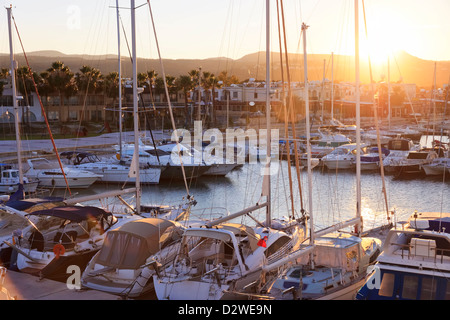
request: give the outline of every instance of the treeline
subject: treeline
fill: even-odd
[[[119,97],[119,77],[118,72],[111,72],[107,74],[102,74],[99,69],[84,64],[77,72],[74,72],[61,61],[54,61],[48,69],[42,72],[32,72],[32,76],[38,89],[39,95],[44,97],[53,96],[59,96],[60,106],[64,106],[64,99],[79,94],[102,94],[110,98],[114,101]],[[188,74],[177,77],[166,75],[166,81],[169,93],[176,93],[183,90],[187,101],[188,94],[197,87],[199,82],[204,91],[211,92],[211,97],[214,96],[214,89],[229,85],[233,83],[239,83],[239,79],[233,75],[230,76],[225,70],[216,76],[212,72],[197,70],[191,70]],[[163,77],[154,70],[138,73],[137,79],[138,85],[153,94],[163,94],[165,91]],[[16,83],[18,92],[23,95],[27,95],[35,91],[34,84],[27,66],[20,66],[16,72]],[[9,68],[1,68],[0,73],[0,95],[2,95],[5,82],[1,80],[9,78]]]

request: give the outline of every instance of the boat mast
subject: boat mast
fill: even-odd
[[[355,93],[356,105],[356,143],[357,147],[356,160],[356,191],[357,195],[356,210],[356,217],[360,219],[361,217],[361,161],[360,157],[361,153],[360,146],[361,148],[360,121],[360,72],[359,49],[359,15],[358,0],[354,0],[355,14]],[[360,234],[361,230],[361,223],[359,222],[357,226],[357,233]]]
[[[271,227],[271,185],[270,180],[271,150],[271,128],[270,105],[270,65],[270,1],[266,0],[266,110],[267,132],[266,138],[267,142],[266,163],[267,169],[264,174],[268,175],[267,180],[267,188],[266,201],[267,205],[266,210],[266,217],[267,227]]]
[[[118,91],[119,97],[118,95],[119,103],[119,146],[120,160],[122,160],[122,106],[122,85],[121,78],[122,80],[121,71],[121,60],[120,39],[120,24],[119,5],[118,0],[116,0],[116,7],[117,25],[118,47],[118,74],[119,80],[118,87],[119,93]]]
[[[332,51],[331,60],[332,58],[331,75],[331,119],[333,122],[334,118],[334,54]]]
[[[137,214],[140,214],[140,200],[141,192],[140,183],[139,160],[139,138],[138,134],[139,122],[138,101],[137,82],[137,65],[136,50],[135,17],[135,0],[131,0],[131,13],[132,49],[133,89],[133,108],[134,130],[134,153],[133,157],[136,165],[134,169],[136,172],[135,176],[136,192],[136,210]]]
[[[19,174],[19,183],[23,185],[23,169],[21,151],[21,143],[19,123],[19,113],[16,92],[15,70],[16,68],[14,57],[12,38],[12,25],[11,27],[12,14],[11,16],[12,5],[8,8],[6,8],[7,12],[8,20],[9,42],[10,52],[11,75],[12,93],[15,123],[16,138],[17,148],[18,166]]]
[[[308,73],[307,62],[306,39],[306,31],[308,27],[305,23],[302,24],[303,40],[303,45],[304,67],[304,82],[305,80],[304,89],[305,105],[306,131],[307,143],[306,141],[307,153],[307,161],[308,183],[308,194],[309,192],[308,201],[308,208],[310,220],[310,245],[314,244],[314,231],[313,214],[312,191],[312,179],[311,156],[310,133],[309,101],[309,92]]]

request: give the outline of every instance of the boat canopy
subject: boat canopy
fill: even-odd
[[[415,229],[449,233],[450,227],[450,213],[432,212],[419,212],[415,219],[414,213],[409,219],[409,224],[411,228]]]
[[[97,262],[105,266],[123,269],[136,269],[145,264],[146,259],[160,251],[166,245],[181,238],[183,227],[177,223],[167,220],[155,218],[145,218],[134,221],[130,221],[119,228],[108,232],[104,243],[99,253]]]
[[[10,200],[4,204],[7,206],[17,210],[30,212],[29,210],[33,207],[40,205],[51,204],[55,203],[59,206],[63,206],[63,198],[56,197],[53,197],[49,198],[34,198],[18,200]]]
[[[51,216],[69,220],[75,222],[81,222],[87,220],[92,217],[98,220],[105,217],[113,215],[111,213],[104,210],[100,208],[92,206],[61,206],[48,209],[40,210],[30,213],[27,215],[38,216]]]

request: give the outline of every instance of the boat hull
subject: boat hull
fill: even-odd
[[[0,187],[0,192],[3,193],[13,193],[17,191],[19,187],[19,184],[1,184]],[[24,192],[35,192],[39,184],[39,180],[35,182],[25,183],[23,184],[24,188]]]
[[[41,187],[54,188],[67,188],[66,182],[64,178],[60,176],[51,176],[39,174],[37,177],[39,179]],[[97,176],[93,176],[89,177],[67,177],[67,181],[70,188],[89,188],[93,183],[100,178]]]

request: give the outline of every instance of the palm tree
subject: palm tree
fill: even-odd
[[[65,66],[63,62],[57,61],[52,63],[51,67],[47,70],[49,74],[47,80],[50,87],[52,91],[57,92],[60,98],[60,106],[64,106],[64,97],[70,96],[70,95],[75,93],[77,90],[76,84],[74,80],[74,74],[71,72],[69,67]]]
[[[103,89],[103,77],[101,73],[98,69],[91,67],[87,65],[83,65],[79,70],[75,76],[75,81],[79,90],[82,90],[85,94],[100,93]]]
[[[9,75],[9,70],[6,68],[1,68],[0,73],[0,97],[3,93],[3,90],[5,82],[1,80],[6,79]]]
[[[175,81],[175,82],[177,89],[183,91],[184,96],[185,114],[185,120],[186,118],[185,125],[192,123],[191,122],[190,115],[188,107],[188,95],[189,93],[195,86],[190,75],[180,75]]]

